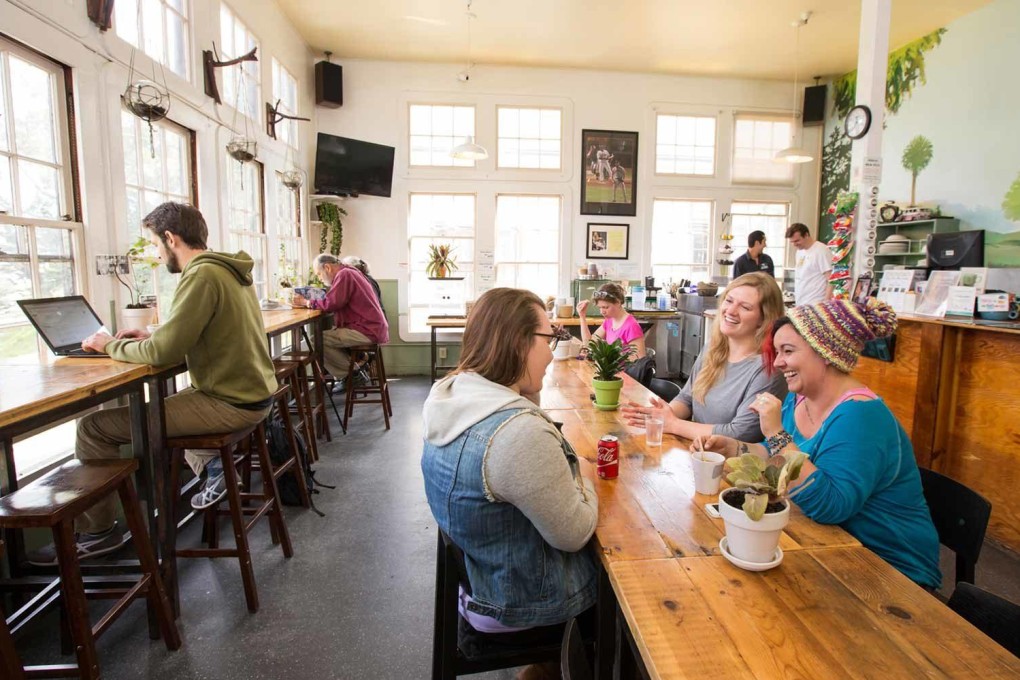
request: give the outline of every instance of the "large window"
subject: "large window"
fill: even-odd
[[[793,180],[793,167],[791,163],[778,162],[774,160],[777,153],[791,145],[792,135],[792,125],[789,117],[741,114],[736,116],[734,134],[735,138],[732,175],[732,181],[739,182],[769,184],[791,184]]]
[[[261,299],[268,295],[267,280],[267,241],[264,217],[263,167],[258,161],[239,163],[227,155],[228,191],[228,225],[230,248],[235,251],[242,250],[249,254],[254,261],[253,277],[257,296]]]
[[[259,61],[246,61],[238,65],[220,69],[223,99],[224,103],[236,108],[244,115],[255,121],[260,120],[260,80]],[[256,37],[239,19],[225,3],[220,8],[220,56],[224,61],[242,56],[258,45]],[[260,59],[265,55],[259,54]]]
[[[455,166],[474,167],[476,161],[463,159],[453,159],[450,154],[453,147],[463,143],[467,137],[475,137],[475,107],[469,106],[411,104],[409,112],[410,154],[408,163],[412,166]]]
[[[714,176],[715,168],[716,117],[658,114],[656,126],[656,174],[695,175]]]
[[[301,212],[300,192],[289,189],[283,183],[283,173],[276,172],[276,235],[277,263],[276,282],[285,277],[294,286],[303,284],[305,275],[303,251],[301,245]]]
[[[273,57],[272,64],[273,90],[274,103],[279,100],[278,111],[290,115],[297,115],[297,81],[286,68]],[[276,124],[276,130],[277,138],[284,142],[294,149],[298,149],[298,134],[297,121],[284,119]]]
[[[188,0],[117,0],[114,4],[114,26],[117,36],[134,46],[143,50],[148,56],[162,64],[183,78],[188,79],[189,46]]]
[[[35,332],[16,304],[17,299],[68,295],[80,292],[82,225],[74,220],[73,193],[64,74],[63,67],[0,37],[0,361],[21,357],[35,357],[45,351]]]
[[[710,268],[710,237],[714,204],[710,201],[663,199],[654,199],[653,204],[651,249],[652,274],[660,285],[670,281],[677,282],[681,279],[690,279],[696,282],[708,279]]]
[[[501,168],[526,168],[559,170],[561,166],[562,111],[556,108],[526,108],[497,106],[498,138],[497,166]]]
[[[464,303],[474,297],[474,245],[476,221],[475,198],[474,194],[439,194],[411,193],[410,198],[408,220],[409,255],[408,328],[410,332],[428,333],[427,318],[430,314],[452,314],[463,313]],[[457,268],[448,280],[430,280],[426,271],[430,245],[451,245]]]
[[[531,290],[544,300],[548,296],[557,294],[558,286],[561,207],[561,196],[498,195],[496,199],[495,261],[497,285]]]
[[[122,111],[122,136],[125,165],[127,232],[122,242],[122,253],[143,233],[141,219],[161,203],[171,201],[195,205],[194,186],[192,179],[193,162],[193,132],[166,120],[152,124],[151,137],[149,125],[127,111]],[[154,271],[141,267],[134,268],[136,280],[142,295],[157,295],[161,317],[169,312],[178,277],[170,274],[163,265]]]
[[[786,242],[785,233],[789,223],[789,203],[735,202],[731,206],[731,227],[733,236],[734,259],[743,253],[747,243],[747,237],[751,232],[759,230],[766,234],[766,248],[764,252],[774,261],[776,279],[782,280],[786,254]]]

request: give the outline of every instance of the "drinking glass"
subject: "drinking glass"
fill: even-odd
[[[662,416],[658,414],[648,414],[645,419],[646,441],[646,445],[656,447],[662,445],[663,429],[664,421]]]

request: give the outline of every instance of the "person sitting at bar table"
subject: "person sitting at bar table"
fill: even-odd
[[[350,255],[344,257],[340,260],[342,264],[353,267],[362,273],[370,284],[375,292],[381,308],[385,316],[385,308],[382,301],[381,293],[381,289],[376,279],[371,276],[369,265],[364,260],[357,256]]]
[[[772,323],[783,315],[784,308],[781,291],[772,276],[762,273],[751,273],[739,277],[730,283],[723,292],[707,348],[699,355],[681,392],[668,404],[655,397],[651,399],[652,407],[640,406],[632,401],[620,409],[630,425],[642,426],[646,414],[654,412],[663,416],[664,431],[688,438],[715,433],[746,440],[761,439],[761,432],[757,414],[749,409],[759,393],[768,392],[784,398],[787,390],[786,383],[781,374],[773,372],[762,358],[763,342]]]
[[[101,331],[82,341],[83,348],[109,354],[114,360],[157,366],[172,366],[186,360],[192,386],[165,399],[165,428],[167,437],[231,432],[257,424],[268,415],[277,384],[252,277],[253,261],[244,251],[232,255],[207,250],[207,227],[201,212],[188,205],[167,201],[143,218],[142,226],[170,273],[182,273],[168,316],[155,334],[137,330],[119,331],[116,339]],[[119,446],[132,442],[128,407],[98,410],[77,421],[76,457],[82,460],[119,458]],[[82,560],[111,552],[122,546],[123,536],[115,521],[116,499],[112,494],[83,513],[76,522],[78,556]],[[225,478],[217,451],[188,451],[185,458],[197,475],[206,469],[206,482],[190,503],[201,510],[217,503],[226,495]],[[56,565],[56,555],[52,544],[26,556],[31,564]]]
[[[293,299],[293,305],[333,313],[336,327],[324,332],[323,336],[325,369],[336,379],[338,386],[347,374],[352,358],[346,348],[357,345],[374,344],[385,344],[389,342],[388,324],[380,305],[379,299],[364,274],[354,267],[343,264],[332,254],[319,254],[314,261],[314,272],[329,288],[324,299],[311,301],[296,293]]]
[[[494,642],[508,644],[542,644],[562,639],[564,622],[587,611],[586,622],[596,599],[596,562],[585,546],[594,533],[598,517],[598,501],[592,482],[580,474],[578,457],[543,410],[536,403],[557,340],[540,299],[529,291],[498,287],[482,294],[468,316],[459,363],[455,371],[434,385],[423,409],[424,443],[421,463],[427,499],[438,525],[464,553],[471,595],[462,590],[460,608],[462,620]]]
[[[850,375],[866,341],[893,334],[897,321],[891,306],[872,298],[864,306],[848,300],[834,300],[795,308],[771,330],[773,364],[786,378],[791,394],[782,402],[770,394],[761,394],[752,407],[759,416],[765,443],[743,442],[717,434],[695,439],[693,445],[732,456],[749,453],[766,459],[785,451],[798,450],[808,454],[799,478],[790,484],[790,497],[808,517],[822,524],[837,524],[905,575],[928,590],[940,586],[939,541],[924,495],[910,440],[883,400]]]
[[[592,298],[605,320],[594,334],[590,333],[586,316],[590,301],[585,299],[578,303],[577,308],[580,320],[580,330],[582,343],[586,346],[593,336],[604,339],[609,344],[619,339],[623,345],[631,345],[637,350],[632,360],[643,358],[646,353],[644,333],[635,318],[624,309],[625,293],[622,287],[615,283],[608,283],[603,285],[594,293]]]

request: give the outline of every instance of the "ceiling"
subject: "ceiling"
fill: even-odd
[[[860,6],[855,0],[715,0],[473,0],[469,34],[466,0],[276,0],[314,51],[332,50],[335,59],[351,58],[547,67],[792,80],[796,60],[801,78],[840,75],[856,68]],[[991,0],[893,0],[890,46],[896,48],[987,4]],[[801,29],[799,59],[794,60],[794,22],[805,9],[814,12],[807,26]]]

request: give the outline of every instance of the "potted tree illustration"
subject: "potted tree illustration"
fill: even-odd
[[[1004,216],[1008,219],[1014,221],[1020,221],[1020,174],[1012,184],[1003,199],[1002,207]]]
[[[911,140],[905,148],[902,157],[902,166],[912,174],[910,206],[916,205],[916,181],[919,173],[927,167],[933,157],[933,147],[931,141],[922,135],[918,135]]]
[[[617,375],[626,368],[629,361],[636,351],[632,345],[625,345],[618,339],[609,344],[602,338],[596,336],[591,339],[588,345],[588,360],[594,365],[595,373],[592,383],[595,394],[595,406],[600,410],[617,410],[619,403],[619,396],[624,381]]]

